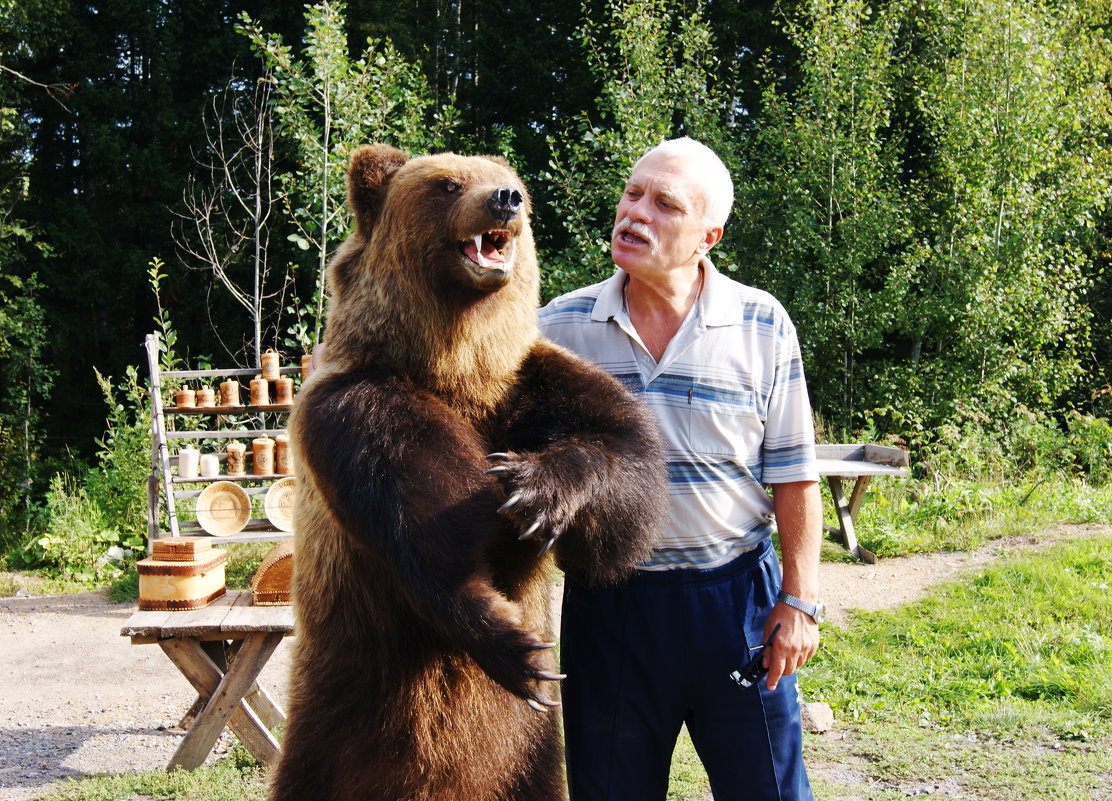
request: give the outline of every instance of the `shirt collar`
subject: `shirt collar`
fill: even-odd
[[[701,262],[704,272],[704,282],[699,301],[704,325],[709,326],[737,325],[743,322],[743,311],[734,294],[728,286],[730,279],[718,272],[709,258],[704,256]],[[615,274],[605,281],[594,305],[591,316],[592,321],[604,321],[617,318],[623,313],[623,290],[628,274],[620,268],[616,268]]]

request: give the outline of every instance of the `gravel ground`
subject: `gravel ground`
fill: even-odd
[[[108,604],[102,591],[63,596],[0,598],[0,801],[34,801],[51,781],[97,773],[116,773],[160,769],[168,763],[183,733],[176,725],[195,697],[191,687],[156,645],[134,646],[119,633],[135,606]],[[822,586],[832,625],[845,622],[847,608],[885,609],[918,598],[932,585],[1014,551],[1046,546],[1063,537],[1112,536],[1112,526],[1063,526],[1028,536],[998,541],[976,552],[883,560],[877,565],[822,563]],[[261,675],[261,681],[284,706],[292,641],[284,640]],[[218,760],[233,742],[226,731],[210,761]]]
[[[134,646],[119,633],[135,606],[108,604],[102,591],[74,595],[0,599],[0,789],[0,801],[34,801],[46,785],[59,779],[105,772],[116,773],[160,769],[168,763],[183,733],[176,725],[195,698],[195,692],[156,645]],[[283,705],[291,642],[287,639],[281,644],[260,678]],[[226,730],[209,761],[215,761],[231,746],[232,737]]]

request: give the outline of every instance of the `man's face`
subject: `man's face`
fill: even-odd
[[[692,176],[693,166],[684,159],[654,154],[645,158],[636,168],[627,183],[617,207],[611,242],[611,250],[614,263],[636,277],[645,278],[697,263],[718,237],[710,234],[703,220],[705,199]]]

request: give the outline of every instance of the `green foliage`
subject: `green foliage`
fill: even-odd
[[[182,368],[181,362],[177,355],[177,332],[174,328],[169,314],[162,302],[162,283],[166,278],[165,265],[162,259],[154,256],[148,264],[148,284],[153,294],[156,304],[157,312],[154,318],[155,330],[158,335],[159,371],[173,371]]]
[[[144,549],[146,541],[146,478],[149,471],[150,423],[146,391],[140,386],[136,369],[132,367],[119,388],[120,400],[108,379],[97,375],[109,409],[106,433],[99,441],[99,465],[78,474],[58,473],[53,476],[35,530],[10,558],[17,566],[38,568],[77,584],[102,583],[120,576],[128,561]]]
[[[55,375],[44,356],[48,340],[43,311],[37,297],[40,287],[34,275],[25,280],[10,272],[0,272],[0,383],[5,389],[0,395],[0,553],[4,552],[24,536],[33,514],[32,489],[41,476],[40,455],[45,435],[42,425],[42,404],[49,396]],[[0,231],[0,255],[4,236]]]
[[[820,653],[807,669],[804,689],[810,699],[830,702],[842,720],[894,720],[913,725],[941,725],[956,730],[989,729],[1005,707],[1022,712],[1010,718],[1026,727],[1046,726],[1062,740],[1112,735],[1112,687],[1106,670],[1112,647],[1112,540],[1099,538],[1065,544],[1050,551],[989,568],[969,580],[946,585],[928,599],[896,611],[858,614],[849,630],[828,629]],[[1009,725],[992,732],[1004,737],[1022,734]]]
[[[1112,479],[1112,426],[1107,419],[1094,417],[1072,410],[1067,416],[1068,436],[1068,447],[1065,452],[1070,453],[1075,463],[1088,482],[1098,486],[1107,485]]]
[[[108,559],[108,550],[122,539],[120,531],[111,525],[102,509],[90,499],[84,487],[79,486],[73,477],[59,473],[52,478],[43,511],[44,531],[35,535],[15,555],[18,564],[48,571],[67,580],[86,585],[107,580],[119,573],[118,565]]]
[[[876,400],[862,397],[860,374],[864,353],[880,346],[899,308],[906,302],[917,256],[911,240],[904,189],[899,180],[901,137],[894,125],[894,20],[877,15],[865,0],[834,3],[817,0],[801,4],[799,16],[784,23],[786,35],[799,49],[798,83],[786,88],[774,64],[768,65],[762,115],[753,137],[754,157],[738,189],[737,238],[742,280],[768,289],[788,307],[800,333],[809,382],[816,405],[840,425],[847,424],[847,413]]]
[[[753,266],[744,273],[785,301],[800,330],[812,393],[820,409],[840,426],[850,426],[868,409],[896,409],[931,426],[947,422],[1005,422],[1018,406],[1046,412],[1075,384],[1085,365],[1089,333],[1086,297],[1093,273],[1090,230],[1108,199],[1109,117],[1112,106],[1101,82],[1107,68],[1107,42],[1072,7],[1010,0],[895,2],[883,6],[810,0],[784,26],[801,55],[794,81],[785,81],[779,62],[770,62],[761,117],[753,135],[754,155],[739,192],[742,252]]]
[[[349,221],[344,202],[344,175],[352,150],[366,142],[385,142],[415,154],[440,148],[456,114],[450,103],[434,109],[428,84],[418,68],[405,60],[389,41],[369,38],[359,59],[349,55],[346,31],[345,3],[325,3],[310,6],[306,13],[307,28],[300,56],[276,34],[268,34],[244,12],[237,30],[247,37],[264,63],[275,90],[275,111],[279,136],[291,143],[296,153],[294,170],[280,176],[286,213],[295,231],[289,237],[303,252],[313,255],[317,279],[309,310],[298,312],[299,327],[307,316],[315,321],[311,345],[318,343],[324,315],[325,269],[333,249],[347,234]]]
[[[151,428],[149,393],[140,382],[136,368],[128,367],[125,380],[118,387],[121,397],[117,398],[109,380],[97,373],[97,379],[109,408],[106,433],[97,442],[97,468],[89,472],[85,488],[115,527],[125,533],[120,544],[133,549],[141,549],[145,543],[147,498],[146,484],[150,469]]]
[[[690,13],[684,13],[685,4],[669,0],[613,0],[605,5],[606,17],[602,22],[587,18],[578,33],[600,87],[598,106],[601,119],[595,122],[584,112],[559,136],[549,136],[551,159],[544,177],[552,192],[551,203],[558,218],[570,235],[571,245],[557,253],[544,254],[544,296],[549,297],[607,277],[612,271],[608,235],[614,221],[614,208],[634,163],[647,149],[681,132],[697,137],[716,149],[728,164],[730,151],[725,137],[719,134],[716,115],[719,99],[714,95],[710,80],[717,66],[712,47],[712,37],[698,2]]]

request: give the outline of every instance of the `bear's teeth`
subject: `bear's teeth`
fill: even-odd
[[[474,241],[476,248],[476,256],[475,260],[480,267],[484,267],[488,266],[485,258],[482,253],[483,245],[483,234],[476,234],[474,237]]]

